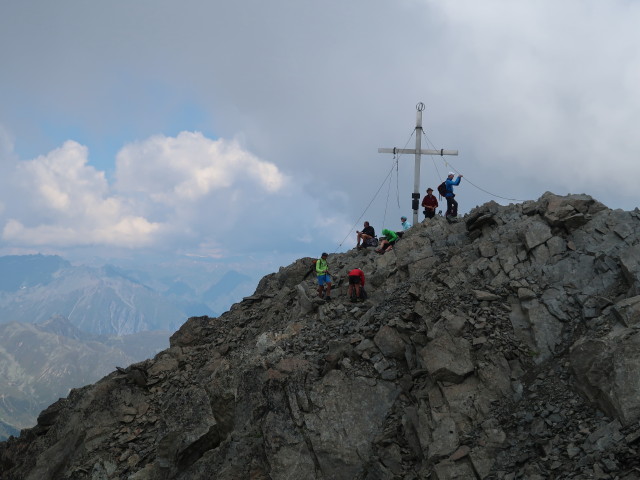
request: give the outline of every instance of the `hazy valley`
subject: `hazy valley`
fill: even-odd
[[[168,338],[189,316],[206,315],[216,316],[218,307],[222,309],[253,290],[255,283],[250,277],[231,270],[217,276],[210,275],[208,284],[206,272],[201,272],[192,286],[179,273],[158,269],[164,275],[156,275],[152,272],[108,266],[98,267],[76,266],[58,256],[29,255],[0,257],[0,440],[34,424],[38,413],[50,403],[69,394],[70,389],[92,383],[119,366],[123,367],[150,357],[168,346]]]

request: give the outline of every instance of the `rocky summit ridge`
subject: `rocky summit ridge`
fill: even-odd
[[[306,277],[312,258],[301,259],[262,279],[254,293],[217,318],[190,318],[171,338],[170,348],[150,359],[115,371],[93,385],[76,389],[41,413],[37,425],[0,445],[1,480],[86,479],[158,480],[163,479],[440,479],[638,479],[640,470],[640,211],[612,210],[587,195],[557,196],[548,192],[538,200],[503,206],[491,202],[476,208],[453,225],[438,217],[413,226],[391,252],[378,256],[369,249],[330,255],[328,261],[334,279],[333,302],[318,300],[313,275]],[[346,297],[346,273],[357,266],[366,273],[369,298],[363,303],[350,303]]]

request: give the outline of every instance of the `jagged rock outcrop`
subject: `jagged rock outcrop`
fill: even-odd
[[[63,317],[55,316],[46,321],[36,324],[12,322],[0,324],[0,440],[6,440],[11,434],[16,435],[21,428],[34,426],[39,412],[52,402],[68,393],[72,388],[96,381],[112,370],[115,365],[125,365],[150,357],[168,346],[168,332],[144,332],[122,337],[110,337],[94,335],[80,330]]]
[[[534,479],[565,478],[636,479],[639,473],[640,419],[639,335],[640,315],[640,211],[613,211],[586,195],[556,196],[548,192],[536,202],[505,206],[488,202],[452,225],[439,217],[412,227],[390,253],[380,256],[366,250],[330,255],[329,263],[334,279],[333,302],[317,300],[313,278],[304,278],[312,259],[302,259],[261,280],[254,294],[218,318],[191,318],[172,336],[170,348],[151,359],[114,372],[96,384],[75,390],[42,413],[36,426],[0,446],[0,479],[292,479]],[[346,300],[346,272],[357,266],[367,274],[369,300],[354,304]]]

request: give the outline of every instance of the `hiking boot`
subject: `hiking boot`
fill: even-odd
[[[331,297],[330,296],[326,296],[325,299],[327,301],[331,301]]]

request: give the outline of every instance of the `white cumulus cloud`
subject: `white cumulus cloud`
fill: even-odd
[[[198,132],[181,132],[175,137],[156,135],[142,141],[127,145],[118,153],[116,162],[117,176],[117,188],[124,192],[141,192],[149,195],[152,200],[168,204],[187,201],[194,201],[221,190],[234,190],[239,187],[251,186],[272,193],[279,191],[286,184],[286,178],[274,164],[259,159],[245,150],[236,141],[216,140],[208,139]]]
[[[49,245],[62,246],[99,244],[132,247],[147,245],[152,242],[154,233],[159,232],[163,226],[149,221],[135,212],[126,199],[112,194],[104,173],[88,165],[88,149],[75,141],[67,141],[60,147],[47,154],[28,161],[17,162],[12,175],[14,192],[21,198],[5,198],[4,202],[11,205],[2,233],[3,240],[9,243],[27,245]]]
[[[117,155],[115,181],[110,183],[104,172],[89,164],[89,148],[69,139],[59,147],[32,160],[20,161],[5,147],[1,165],[5,175],[0,193],[0,231],[3,250],[87,247],[144,248],[167,249],[186,254],[213,256],[234,255],[244,251],[278,249],[291,240],[303,248],[313,239],[327,240],[313,233],[318,224],[326,224],[329,239],[338,239],[344,229],[344,222],[334,219],[327,225],[319,204],[273,164],[257,157],[241,147],[237,141],[212,140],[197,132],[182,132],[174,137],[158,135],[124,146]]]

